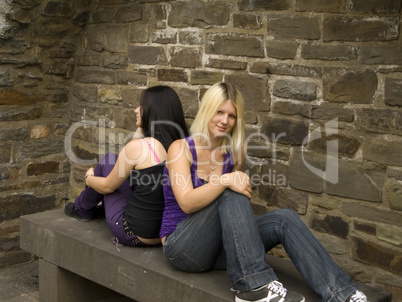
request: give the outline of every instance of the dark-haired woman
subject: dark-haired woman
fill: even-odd
[[[95,168],[90,168],[85,174],[85,188],[74,202],[68,202],[64,207],[65,214],[81,221],[89,221],[93,218],[96,207],[103,200],[106,220],[113,237],[115,243],[130,246],[156,246],[160,245],[159,233],[164,206],[163,187],[163,170],[169,146],[173,141],[188,136],[188,131],[186,125],[180,100],[176,92],[168,86],[156,86],[144,90],[141,97],[140,105],[135,111],[137,120],[136,125],[141,130],[136,132],[135,138],[141,132],[143,138],[136,138],[128,142],[118,155],[111,153],[106,154]]]

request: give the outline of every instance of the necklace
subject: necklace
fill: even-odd
[[[212,164],[212,162],[210,158],[205,151],[203,147],[202,149],[207,158],[210,165],[211,172],[212,171],[214,171],[216,167],[214,166],[216,165]]]

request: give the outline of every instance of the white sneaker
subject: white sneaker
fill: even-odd
[[[304,302],[305,300],[303,296],[299,294],[290,291],[288,292],[286,288],[284,288],[282,284],[278,281],[274,281],[266,285],[257,289],[244,292],[240,292],[236,294],[235,299],[236,302],[251,302],[249,301],[258,302]]]
[[[351,298],[347,301],[350,302],[368,302],[367,298],[364,293],[358,290],[350,297]]]

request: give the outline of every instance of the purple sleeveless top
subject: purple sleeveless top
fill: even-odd
[[[169,172],[165,165],[164,170],[164,184],[163,189],[165,204],[163,215],[161,228],[160,233],[160,238],[162,238],[169,235],[175,230],[178,223],[188,216],[188,214],[184,213],[181,209],[177,202],[173,193],[169,178]],[[190,137],[185,138],[189,146],[193,159],[192,164],[190,168],[193,185],[194,189],[205,184],[205,180],[200,179],[197,174],[197,156],[194,141],[191,135]],[[223,170],[222,174],[231,173],[234,167],[232,153],[224,153],[224,163]]]

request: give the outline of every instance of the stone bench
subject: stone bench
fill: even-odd
[[[180,272],[173,268],[164,256],[161,248],[144,248],[120,247],[120,253],[111,241],[111,234],[104,220],[94,220],[90,222],[81,222],[66,216],[61,208],[49,211],[27,215],[20,217],[20,247],[39,257],[39,296],[41,302],[50,302],[111,301],[170,302],[206,302],[234,301],[234,293],[230,290],[231,284],[225,271],[213,271],[205,273],[188,273]],[[306,296],[306,302],[318,301],[319,297],[307,284],[290,261],[269,255],[266,260],[275,270],[281,282],[290,290],[296,291]],[[371,302],[383,302],[392,301],[390,296],[387,292],[361,285]]]

